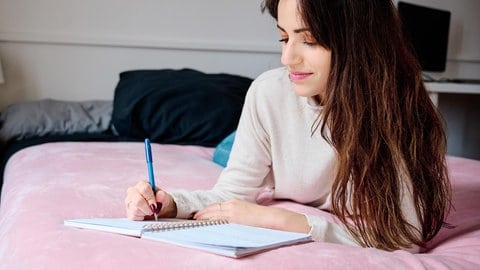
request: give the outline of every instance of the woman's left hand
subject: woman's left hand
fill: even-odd
[[[305,216],[301,214],[284,209],[274,207],[264,206],[240,200],[229,200],[229,201],[213,204],[196,213],[193,218],[201,220],[225,220],[229,222],[259,227],[269,228],[289,231],[302,232],[306,233],[310,231],[310,227]]]

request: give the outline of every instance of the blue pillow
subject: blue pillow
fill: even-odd
[[[218,164],[224,167],[225,167],[228,161],[233,143],[235,138],[235,135],[236,131],[234,131],[219,143],[215,149],[213,156],[213,161]]]

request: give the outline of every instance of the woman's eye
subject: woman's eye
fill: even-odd
[[[306,45],[310,46],[314,46],[318,43],[315,42],[307,41],[302,42]]]
[[[317,40],[309,33],[306,33],[303,37],[303,43],[309,46],[314,46],[318,44],[319,43],[315,41]]]
[[[288,38],[283,38],[279,40],[279,42],[286,43],[288,42]]]

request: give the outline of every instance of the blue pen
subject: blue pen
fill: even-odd
[[[147,139],[145,139],[145,147],[146,161],[148,173],[149,182],[152,188],[152,190],[155,196],[155,191],[156,189],[154,176],[153,167],[153,161],[151,149],[150,141],[147,137]],[[155,220],[158,221],[158,217],[156,212],[155,210],[157,209],[152,209],[152,210],[154,213]]]

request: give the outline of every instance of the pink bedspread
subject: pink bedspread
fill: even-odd
[[[127,187],[140,179],[146,179],[146,171],[143,143],[80,143],[68,142],[45,144],[27,148],[15,154],[10,160],[6,168],[0,208],[0,269],[193,269],[480,269],[480,161],[449,157],[449,164],[452,177],[454,193],[453,202],[455,207],[447,221],[457,226],[453,229],[443,229],[429,245],[426,252],[414,255],[403,251],[387,252],[371,248],[360,248],[317,242],[281,248],[239,259],[233,259],[190,249],[113,234],[72,228],[62,225],[65,218],[124,217],[123,201]],[[152,144],[157,184],[165,188],[208,189],[214,184],[222,168],[210,161],[214,149],[202,147]],[[285,201],[275,203],[280,206],[299,211],[329,215],[312,208]]]

